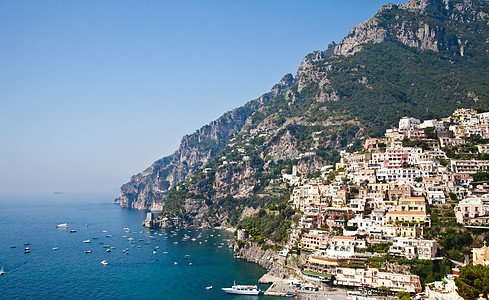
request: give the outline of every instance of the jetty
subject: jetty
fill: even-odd
[[[262,284],[271,284],[271,285],[264,293],[265,296],[274,296],[285,297],[287,293],[293,291],[291,287],[291,280],[283,279],[274,276],[267,273],[268,274],[265,274],[260,278],[258,282]]]

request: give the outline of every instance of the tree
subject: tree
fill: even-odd
[[[460,268],[460,276],[455,280],[458,290],[459,295],[468,300],[474,300],[478,299],[481,293],[485,299],[489,294],[489,266],[477,265],[468,265]]]

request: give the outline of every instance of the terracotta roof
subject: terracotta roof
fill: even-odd
[[[350,240],[354,240],[354,237],[346,236],[336,236],[332,238],[335,239],[343,239],[347,240],[346,239]]]

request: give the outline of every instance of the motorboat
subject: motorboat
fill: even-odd
[[[70,233],[75,233],[77,231],[75,230],[70,230]]]
[[[233,294],[250,295],[259,295],[260,291],[256,285],[234,285],[230,288],[222,288],[223,291],[229,294]]]
[[[208,290],[211,290],[213,287],[214,286],[209,286],[204,289]]]
[[[83,243],[91,243],[91,240],[84,240]]]
[[[85,253],[92,253],[92,251],[90,250],[86,250]]]
[[[64,223],[56,225],[58,229],[59,228],[68,228],[68,224],[67,223]]]
[[[52,250],[58,250],[60,248],[56,247],[53,247]]]
[[[111,252],[111,249],[107,249],[106,252]]]
[[[101,261],[101,264],[104,266],[108,265],[108,262],[106,260],[102,260],[104,261]]]

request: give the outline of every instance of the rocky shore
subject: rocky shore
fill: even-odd
[[[239,248],[235,241],[231,241],[234,248],[234,258],[241,259],[255,263],[265,268],[271,276],[282,279],[290,278],[291,279],[300,277],[300,271],[295,261],[298,261],[296,255],[291,255],[287,258],[279,255],[277,252],[271,249],[263,250],[262,247],[254,243],[246,243]]]

